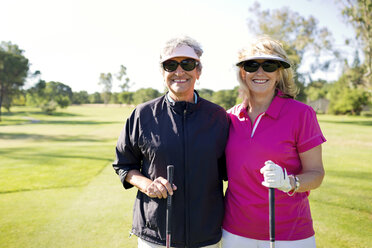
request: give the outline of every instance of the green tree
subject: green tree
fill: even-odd
[[[366,85],[371,91],[372,87],[372,24],[372,0],[336,0],[340,5],[342,9],[342,13],[347,23],[352,25],[356,33],[356,38],[359,43],[355,43],[355,46],[358,48],[362,47],[364,55],[364,65],[366,69],[364,76],[363,74],[365,87]],[[347,43],[350,43],[348,39]]]
[[[27,100],[28,104],[40,107],[42,110],[48,114],[52,114],[57,108],[57,107],[64,108],[70,105],[72,98],[73,93],[70,87],[62,83],[58,82],[51,81],[46,83],[44,80],[40,80],[36,85],[28,90]]]
[[[27,90],[26,99],[26,104],[30,106],[41,106],[43,100],[45,95],[45,91],[46,83],[44,80],[39,79],[39,81],[31,88]]]
[[[106,73],[101,73],[99,79],[99,85],[101,85],[103,86],[103,90],[102,92],[105,105],[106,104],[108,104],[110,100],[111,93],[112,87],[112,74],[110,73],[104,74]]]
[[[120,98],[119,97],[119,93],[117,92],[113,92],[111,95],[110,99],[110,103],[116,104],[120,104],[122,103]]]
[[[121,64],[119,72],[116,75],[117,80],[120,82],[119,86],[122,90],[123,92],[125,91],[129,91],[130,87],[132,87],[134,83],[130,83],[130,80],[128,76],[127,78],[127,68]]]
[[[361,89],[351,89],[346,87],[342,87],[337,89],[335,89],[341,85],[339,84],[335,84],[330,93],[330,99],[331,99],[328,111],[331,114],[344,114],[359,115],[361,112],[364,105],[368,103],[368,96],[367,92]]]
[[[119,94],[119,98],[121,102],[121,103],[128,104],[132,104],[133,102],[133,98],[134,94],[133,92],[125,91],[120,93]]]
[[[371,92],[367,90],[364,83],[365,81],[365,76],[367,68],[361,64],[358,53],[356,50],[354,57],[351,67],[346,61],[343,71],[345,72],[341,76],[338,81],[331,85],[327,88],[327,97],[330,102],[329,109],[328,113],[337,114],[346,114],[359,115],[361,111],[364,106],[370,104],[371,98]]]
[[[369,94],[362,87],[358,87],[354,82],[360,80],[360,78],[363,74],[360,73],[360,67],[352,68],[348,70],[342,75],[338,81],[334,83],[327,94],[327,97],[330,101],[328,112],[332,114],[345,114],[358,115],[361,113],[362,109],[368,102]]]
[[[259,35],[266,34],[282,42],[285,50],[293,64],[293,68],[295,72],[295,82],[300,89],[300,93],[297,97],[297,99],[304,101],[306,97],[303,90],[304,88],[305,78],[307,77],[313,72],[320,69],[325,70],[331,65],[330,61],[320,61],[319,58],[322,53],[333,53],[332,61],[335,57],[338,61],[339,54],[338,51],[334,50],[332,46],[333,41],[331,34],[327,28],[322,28],[318,27],[318,21],[312,16],[305,18],[301,16],[298,12],[294,12],[287,8],[272,10],[261,10],[260,4],[256,2],[249,10],[252,14],[250,18],[248,18],[248,26],[255,34]],[[309,53],[315,58],[315,62],[311,65],[311,71],[304,73],[299,73],[298,68],[302,63],[304,57],[308,55]]]
[[[103,103],[103,101],[100,93],[98,92],[96,92],[94,93],[90,95],[89,94],[89,99],[90,103],[95,104]]]
[[[26,90],[21,89],[19,94],[18,94],[12,98],[12,106],[26,106]]]
[[[17,45],[13,44],[10,42],[2,42],[0,45],[0,122],[1,120],[1,107],[4,105],[9,111],[12,103],[12,98],[18,95],[24,83],[28,73],[29,67],[29,61],[23,54],[24,51],[20,49]]]
[[[227,110],[234,106],[236,103],[236,102],[238,95],[238,88],[236,87],[235,89],[231,90],[222,90],[214,92],[212,100],[215,103],[221,106]]]
[[[305,92],[307,97],[307,101],[314,101],[320,99],[325,98],[328,92],[328,87],[327,81],[319,79],[319,80],[311,82],[310,85],[309,83],[305,89]]]
[[[135,105],[145,102],[158,97],[161,95],[156,89],[150,88],[141,88],[134,93],[133,97],[133,101]]]
[[[80,91],[78,92],[73,92],[72,97],[72,104],[85,104],[90,103],[89,99],[89,95],[87,91]]]
[[[55,101],[59,107],[64,108],[65,108],[71,104],[72,96],[73,95],[72,90],[69,86],[62,83],[58,82],[51,81],[46,84],[45,93],[47,99]]]
[[[213,99],[213,97],[214,91],[209,89],[202,88],[202,89],[197,90],[200,96],[201,97],[207,100],[212,101]]]

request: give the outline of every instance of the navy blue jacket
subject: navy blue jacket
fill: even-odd
[[[178,187],[173,196],[172,233],[172,247],[196,247],[205,246],[217,243],[221,238],[221,227],[224,213],[223,198],[223,179],[226,179],[226,167],[224,151],[228,136],[229,126],[229,120],[225,110],[221,107],[202,98],[198,97],[197,103],[181,102],[171,103],[165,95],[140,105],[136,108],[128,119],[117,142],[116,153],[116,159],[113,166],[121,181],[126,189],[133,187],[124,180],[128,172],[134,169],[139,170],[145,176],[153,180],[160,176],[166,178],[166,167],[170,164],[174,165],[174,184]],[[151,198],[138,190],[134,205],[132,233],[145,240],[156,244],[165,245],[166,199]]]

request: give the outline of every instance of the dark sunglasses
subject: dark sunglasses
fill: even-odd
[[[187,71],[191,71],[195,69],[195,67],[199,65],[199,62],[193,59],[185,59],[180,62],[178,62],[174,60],[168,60],[164,62],[163,61],[163,66],[164,70],[168,72],[172,72],[176,70],[179,64],[183,70]]]
[[[259,69],[260,65],[264,71],[267,72],[273,72],[277,70],[281,65],[277,61],[269,60],[262,62],[264,63],[259,63],[253,60],[249,60],[249,61],[242,62],[242,65],[241,65],[246,72],[255,72]]]

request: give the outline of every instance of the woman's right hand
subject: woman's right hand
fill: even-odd
[[[153,198],[158,198],[160,199],[165,198],[163,199],[167,198],[169,192],[169,195],[173,195],[173,191],[177,190],[177,188],[173,183],[172,188],[168,180],[162,177],[158,177],[147,186],[143,192],[144,193],[150,197]]]
[[[167,179],[160,177],[157,178],[153,181],[150,179],[146,177],[138,170],[130,170],[127,175],[125,179],[127,182],[133,185],[139,189],[142,192],[148,196],[152,198],[157,198],[161,199],[163,198],[167,198],[168,191],[170,195],[173,195],[173,191],[177,190],[177,188],[173,183],[173,187],[171,187],[171,186]]]

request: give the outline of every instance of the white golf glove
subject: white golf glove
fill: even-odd
[[[276,188],[284,192],[289,192],[292,188],[292,187],[285,168],[283,172],[283,168],[270,160],[269,160],[265,162],[265,166],[260,169],[261,175],[262,173],[264,177],[264,181],[262,183],[265,187],[272,188]]]

